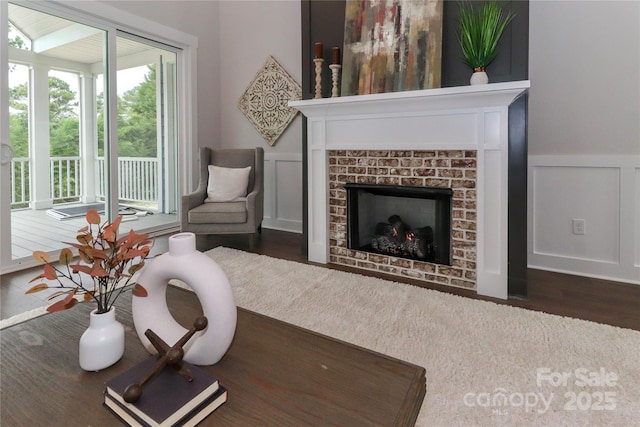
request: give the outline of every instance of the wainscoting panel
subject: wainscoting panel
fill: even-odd
[[[271,229],[300,233],[302,232],[302,155],[295,153],[265,153],[265,191],[263,227]]]
[[[528,267],[640,284],[640,158],[632,156],[529,156],[529,208]],[[585,222],[584,235],[573,228],[576,220]]]

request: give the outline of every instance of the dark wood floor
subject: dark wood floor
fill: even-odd
[[[474,291],[454,288],[371,272],[333,265],[325,267],[373,276],[476,299],[481,299],[558,315],[577,318],[636,330],[640,330],[640,286],[635,285],[536,270],[528,270],[528,299],[512,298],[507,301],[475,295]],[[219,246],[224,246],[303,263],[309,263],[301,251],[301,235],[273,230],[264,229],[262,234],[252,246],[248,237],[244,235],[216,236],[197,236],[197,250],[204,251]],[[29,286],[28,281],[40,272],[33,270],[0,276],[0,316],[6,318],[31,308],[43,305],[42,301],[34,300],[35,296],[25,296],[24,292]],[[167,250],[167,235],[156,239],[154,253],[161,253]]]

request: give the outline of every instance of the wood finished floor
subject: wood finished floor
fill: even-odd
[[[474,291],[454,288],[381,274],[332,265],[326,267],[344,271],[348,271],[410,284],[475,299],[481,299],[558,315],[577,318],[636,330],[640,330],[640,286],[635,285],[536,270],[528,270],[529,295],[527,299],[510,299],[506,301],[476,295]],[[251,248],[248,236],[244,235],[218,236],[197,236],[197,250],[204,251],[219,246],[224,246],[303,263],[309,263],[301,251],[301,234],[265,229]],[[3,319],[39,306],[46,305],[42,296],[32,295],[24,295],[24,291],[31,286],[28,281],[39,273],[39,268],[25,271],[12,273],[0,276],[0,315]],[[168,236],[161,236],[156,239],[154,254],[166,252]]]

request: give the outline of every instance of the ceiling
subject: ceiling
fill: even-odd
[[[105,41],[105,31],[24,7],[9,3],[8,5],[9,21],[17,30],[32,41],[32,50],[39,55],[85,64],[95,64],[103,62]],[[118,57],[137,55],[154,50],[151,46],[118,36],[116,49]]]

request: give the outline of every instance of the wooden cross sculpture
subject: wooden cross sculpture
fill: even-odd
[[[150,329],[145,330],[145,335],[159,354],[159,358],[146,375],[139,382],[128,385],[123,394],[124,400],[129,403],[136,403],[142,395],[144,384],[168,365],[171,365],[185,380],[191,382],[193,378],[187,366],[183,364],[184,351],[183,347],[196,332],[203,330],[207,327],[208,321],[204,315],[196,318],[192,327],[171,347]]]

